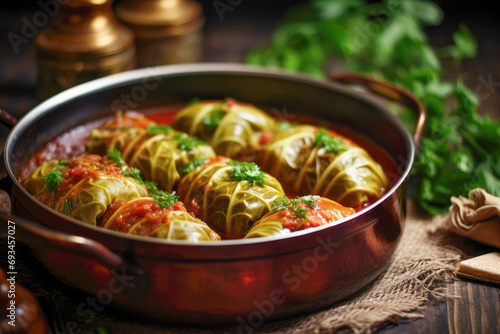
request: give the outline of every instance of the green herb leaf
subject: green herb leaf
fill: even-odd
[[[307,214],[308,210],[302,207],[297,207],[299,208],[292,207],[291,210],[295,215],[296,217],[301,219],[303,220],[307,220]]]
[[[134,167],[127,170],[122,171],[122,175],[127,177],[131,177],[135,179],[138,183],[145,186],[148,192],[148,195],[151,196],[160,207],[166,207],[170,206],[174,204],[179,200],[178,196],[170,194],[171,193],[158,189],[157,183],[149,181],[143,179],[140,174],[140,170]]]
[[[215,130],[222,120],[221,112],[221,108],[213,108],[209,113],[209,114],[203,117],[203,122],[208,131],[212,131]]]
[[[107,157],[115,162],[119,167],[123,167],[123,166],[125,163],[126,162],[122,159],[121,152],[117,149],[107,150]]]
[[[298,197],[297,200],[303,202],[307,204],[313,209],[317,208],[316,207],[315,201],[321,197],[313,195],[312,195],[308,195],[306,196]]]
[[[162,124],[158,125],[156,123],[152,123],[147,127],[146,131],[148,135],[152,135],[167,134],[171,133],[174,131],[172,127],[167,125]]]
[[[69,162],[59,160],[57,163],[56,169],[53,171],[44,176],[45,184],[45,188],[46,188],[53,194],[55,194],[58,185],[62,183],[64,180],[62,176],[62,174],[59,169],[61,165],[65,165]]]
[[[260,170],[259,166],[252,162],[243,162],[233,161],[228,163],[234,167],[231,173],[233,179],[238,182],[247,181],[253,184],[256,184],[262,187],[265,185],[265,173]]]
[[[185,133],[181,132],[179,132],[170,138],[164,140],[175,140],[179,141],[178,145],[177,147],[182,150],[189,151],[191,151],[196,147],[200,145],[208,145],[206,142],[195,137],[190,136]]]
[[[156,193],[150,194],[150,195],[160,207],[167,207],[172,205],[179,201],[179,197],[175,195],[173,195],[167,192],[158,190]]]
[[[204,162],[206,159],[205,157],[201,157],[199,158],[194,160],[185,165],[182,171],[185,174],[189,173],[195,169],[196,168],[202,166]]]
[[[277,130],[279,131],[283,131],[291,129],[297,126],[299,124],[297,123],[289,122],[282,120],[278,120],[277,126]]]
[[[282,197],[280,197],[273,201],[273,207],[271,211],[274,212],[276,212],[288,209],[290,202],[285,195],[282,195]]]
[[[276,29],[270,46],[250,51],[246,61],[254,65],[287,70],[326,78],[328,61],[332,60],[348,71],[363,72],[390,81],[411,91],[423,102],[428,114],[428,121],[413,170],[414,178],[417,183],[413,194],[425,210],[433,214],[446,210],[450,204],[450,196],[467,195],[473,187],[482,187],[492,193],[499,191],[500,177],[500,155],[500,121],[494,121],[487,117],[480,117],[477,110],[480,101],[476,93],[467,87],[461,78],[451,78],[442,69],[442,59],[451,57],[456,61],[476,56],[477,48],[473,35],[465,26],[460,26],[457,32],[453,34],[453,45],[437,49],[429,44],[424,28],[428,25],[438,25],[443,19],[443,12],[433,1],[411,0],[386,1],[312,0],[290,16],[288,21]],[[325,132],[319,132],[315,143],[333,153],[346,148],[328,137]],[[408,113],[403,111],[402,117],[412,123]],[[377,27],[369,32],[359,27]]]
[[[313,142],[316,146],[324,147],[328,153],[337,153],[342,152],[347,150],[345,141],[341,140],[336,137],[332,137],[325,129],[321,129],[316,132],[315,138]]]
[[[72,204],[71,200],[68,199],[64,199],[63,202],[63,212],[65,215],[69,215],[71,212]]]

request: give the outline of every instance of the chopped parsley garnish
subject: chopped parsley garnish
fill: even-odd
[[[322,128],[322,129],[318,130],[315,136],[314,142],[313,143],[318,146],[325,148],[328,153],[339,153],[347,150],[345,141],[342,140],[336,137],[332,137],[326,130]]]
[[[221,109],[216,107],[209,112],[209,114],[203,117],[203,122],[208,131],[212,131],[215,130],[222,120]]]
[[[57,163],[56,169],[53,171],[44,176],[45,182],[45,188],[47,188],[53,195],[57,189],[57,186],[64,181],[62,174],[59,169],[61,165],[66,165],[69,163],[66,161],[59,160]]]
[[[179,197],[177,196],[164,191],[158,190],[158,194],[150,194],[150,195],[160,207],[167,207],[172,205],[176,203],[179,199]]]
[[[173,205],[179,200],[179,196],[173,195],[168,192],[158,189],[157,183],[149,181],[144,180],[140,175],[140,170],[134,167],[133,167],[128,170],[122,172],[122,176],[130,177],[134,178],[139,184],[144,185],[147,189],[149,197],[150,195],[160,207],[167,207]]]
[[[288,122],[283,120],[278,120],[277,129],[277,130],[281,131],[288,130],[297,126],[299,124],[297,123]]]
[[[205,157],[201,157],[199,158],[194,160],[185,165],[182,171],[185,174],[189,173],[195,169],[196,168],[202,166],[206,158]]]
[[[297,207],[299,208],[292,207],[291,210],[295,215],[297,218],[301,218],[303,220],[307,220],[307,209],[306,209],[302,207]]]
[[[283,196],[273,201],[274,205],[271,211],[274,212],[276,212],[288,209],[290,202],[286,197],[285,195],[281,195]]]
[[[178,132],[170,138],[166,139],[167,140],[177,140],[179,141],[178,148],[182,150],[189,151],[191,151],[196,147],[200,145],[208,145],[206,142],[195,137],[190,136],[183,132]]]
[[[63,212],[65,215],[69,215],[71,212],[72,205],[71,200],[67,199],[64,199],[63,202]]]
[[[119,167],[123,167],[123,166],[125,163],[126,162],[122,159],[121,152],[117,149],[107,150],[107,157],[115,162]]]
[[[285,195],[275,200],[273,209],[270,211],[277,212],[288,209],[294,213],[295,217],[303,220],[307,220],[307,214],[308,210],[303,207],[295,207],[300,201],[307,204],[313,209],[317,208],[315,202],[320,196],[309,195],[301,197],[297,197],[296,199],[288,200]]]
[[[299,202],[302,202],[307,204],[313,209],[317,208],[316,207],[316,204],[313,202],[319,199],[319,196],[311,195],[307,195],[305,196],[299,197],[293,200],[291,200],[291,204],[294,206],[295,205]]]
[[[152,135],[167,134],[171,133],[174,131],[172,127],[167,125],[162,124],[158,125],[156,123],[152,123],[147,127],[146,131],[148,135]]]
[[[233,161],[228,163],[234,167],[231,173],[232,178],[237,182],[246,181],[250,182],[250,183],[259,185],[261,187],[265,185],[265,173],[261,171],[259,167],[254,163]]]

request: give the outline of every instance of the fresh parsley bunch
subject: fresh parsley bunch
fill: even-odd
[[[376,2],[360,0],[313,0],[302,7],[290,12],[285,22],[274,33],[271,45],[251,52],[247,57],[247,62],[256,65],[303,73],[318,77],[327,77],[332,59],[347,70],[368,73],[404,87],[414,93],[424,104],[428,112],[428,121],[413,171],[416,184],[412,193],[423,209],[432,214],[442,213],[449,207],[451,196],[465,195],[475,187],[483,188],[493,195],[500,196],[500,123],[487,116],[480,116],[477,111],[479,104],[479,97],[465,85],[462,78],[447,79],[451,76],[443,68],[444,61],[454,61],[457,65],[462,59],[476,56],[477,47],[474,38],[466,26],[461,26],[453,35],[454,44],[443,48],[436,48],[429,44],[424,27],[439,25],[444,17],[441,10],[434,2],[421,0],[388,0]],[[413,129],[414,117],[406,111],[400,114],[404,122]]]

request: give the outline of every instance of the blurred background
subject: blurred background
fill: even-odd
[[[244,62],[249,51],[268,44],[271,40],[273,31],[282,23],[282,18],[290,9],[307,3],[309,1],[289,0],[275,0],[271,1],[261,0],[199,0],[205,20],[201,33],[198,62]],[[51,0],[19,0],[3,2],[0,14],[0,95],[0,107],[19,117],[23,115],[40,101],[36,93],[36,35],[43,31],[44,25],[25,40],[18,41],[18,51],[12,45],[12,35],[22,36],[27,21],[32,21],[34,15],[42,9],[41,3],[47,3]],[[471,87],[477,87],[490,77],[493,82],[500,81],[500,70],[497,60],[500,55],[500,41],[497,37],[500,25],[493,2],[484,0],[460,2],[439,0],[435,1],[444,11],[444,20],[439,26],[426,28],[430,43],[437,46],[450,44],[452,40],[452,33],[457,30],[460,23],[466,24],[478,41],[478,54],[475,60],[464,60],[459,71],[465,75],[467,84]],[[498,116],[498,91],[490,86],[491,96],[479,109]],[[0,135],[4,138],[9,131],[2,129]],[[125,0],[116,0],[113,4],[114,8]]]

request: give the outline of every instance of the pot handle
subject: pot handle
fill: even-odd
[[[406,89],[385,81],[376,79],[365,75],[350,73],[344,73],[330,76],[330,79],[337,82],[357,84],[366,88],[376,94],[384,97],[390,100],[398,102],[404,105],[410,109],[416,114],[417,120],[413,138],[415,143],[416,149],[417,151],[422,137],[427,116],[426,109],[418,98]]]
[[[0,109],[0,122],[10,129],[12,129],[17,123],[17,119],[9,113],[6,111],[2,109]]]
[[[48,228],[34,223],[14,215],[10,215],[0,212],[0,220],[3,221],[3,230],[9,240],[19,241],[28,245],[47,249],[59,249],[65,252],[81,255],[92,258],[111,269],[120,269],[126,266],[126,262],[118,255],[114,253],[102,244],[96,241],[86,238],[52,230]]]

